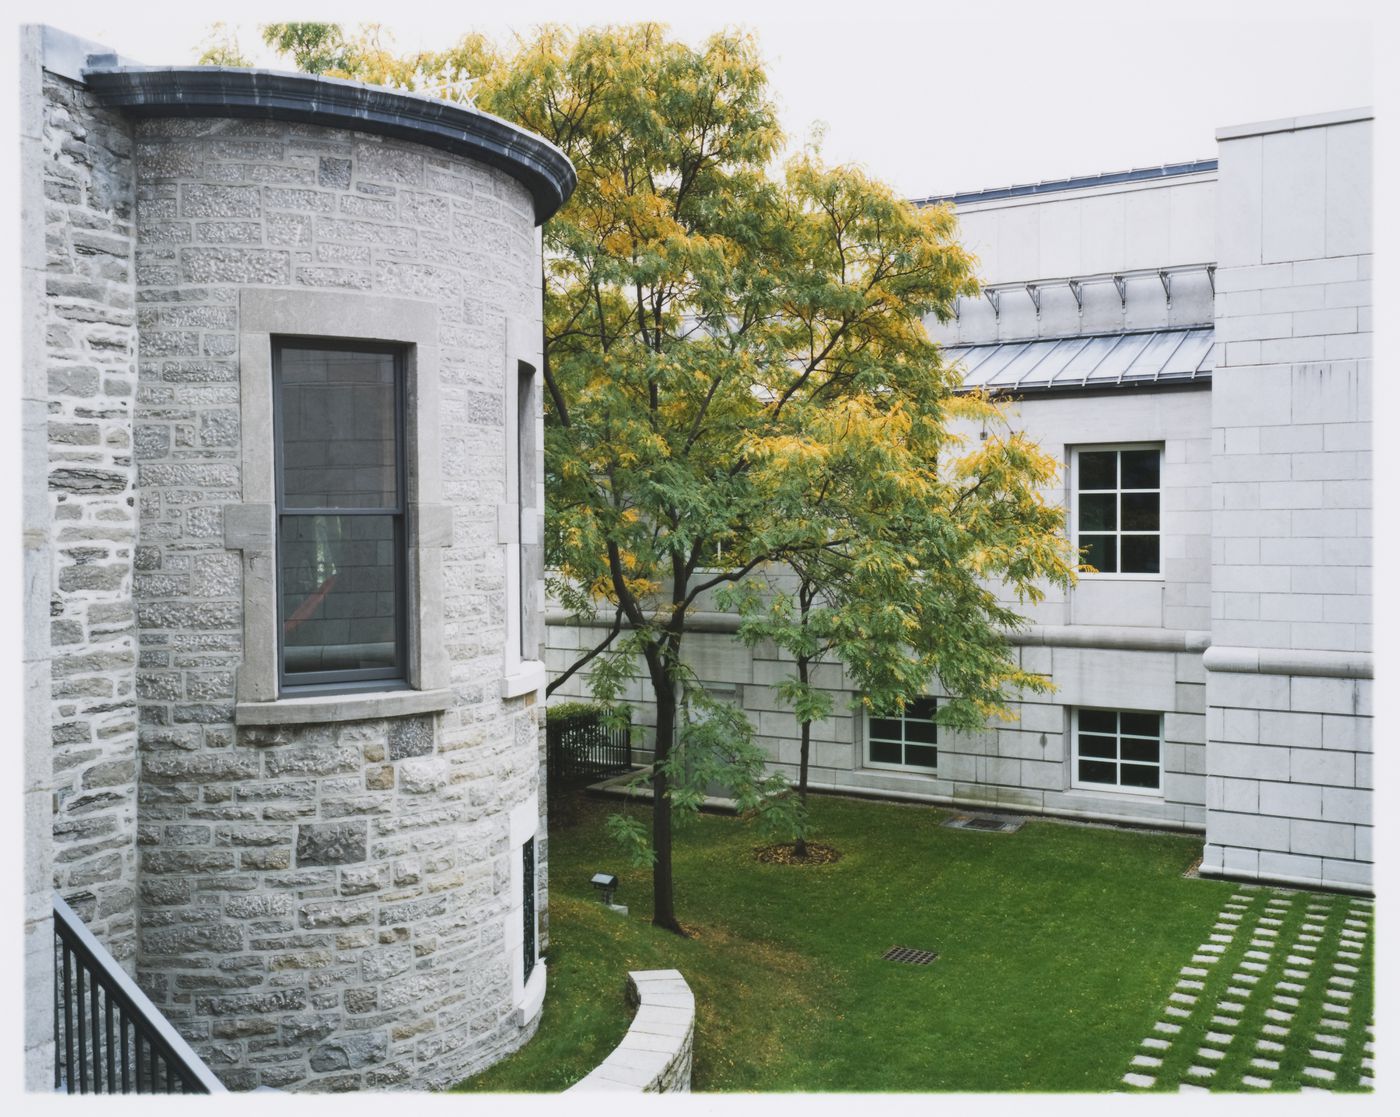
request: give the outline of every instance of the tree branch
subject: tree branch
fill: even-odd
[[[613,624],[606,637],[588,652],[577,660],[560,675],[546,685],[546,696],[553,694],[556,689],[600,654],[605,651],[620,633],[622,627],[623,613],[620,607],[616,612]]]

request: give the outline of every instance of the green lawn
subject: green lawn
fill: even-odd
[[[815,836],[844,852],[840,862],[826,866],[765,865],[752,859],[758,833],[733,819],[704,815],[677,836],[677,912],[696,937],[684,940],[650,926],[649,872],[622,868],[601,824],[614,805],[583,801],[572,825],[551,830],[549,988],[539,1033],[521,1052],[467,1082],[459,1089],[556,1091],[581,1078],[617,1045],[630,1019],[621,994],[627,969],[676,967],[697,994],[694,1089],[717,1091],[1092,1091],[1122,1089],[1122,1076],[1161,1013],[1175,982],[1235,886],[1181,876],[1200,850],[1199,838],[1030,821],[1015,835],[940,828],[947,811],[822,797],[814,801]],[[629,918],[600,907],[587,880],[599,868],[618,872]],[[879,957],[894,944],[936,950],[940,958],[928,967],[892,964]]]

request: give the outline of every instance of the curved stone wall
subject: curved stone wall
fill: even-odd
[[[641,1092],[645,1093],[690,1092],[694,1035],[695,1006],[693,993],[679,970],[629,971],[628,978],[628,999],[637,1005],[637,1012],[623,1040],[603,1062],[569,1090],[578,1091]]]
[[[393,138],[276,120],[154,117],[135,121],[139,377],[134,436],[140,518],[135,597],[140,641],[140,983],[230,1088],[443,1087],[521,1045],[534,1028],[544,967],[521,989],[519,844],[539,819],[540,712],[532,694],[502,699],[507,577],[497,530],[498,506],[508,499],[506,415],[514,416],[516,384],[508,374],[508,319],[539,338],[539,259],[531,194],[509,174],[459,156]],[[421,390],[432,402],[437,432],[420,431],[409,462],[440,489],[411,519],[420,593],[432,597],[419,656],[433,689],[427,700],[268,708],[239,717],[252,662],[250,613],[270,608],[270,547],[246,541],[271,452],[271,430],[248,417],[270,334],[325,334],[302,316],[309,305],[345,323],[410,317],[431,336],[381,335],[436,351]],[[252,342],[241,316],[255,302],[263,335]]]

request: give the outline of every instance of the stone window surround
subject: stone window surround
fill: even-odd
[[[547,682],[544,660],[521,655],[521,630],[527,611],[533,610],[535,623],[532,627],[542,644],[544,604],[540,586],[533,601],[523,596],[521,549],[527,546],[542,547],[543,478],[537,462],[532,494],[523,494],[527,499],[522,502],[519,447],[522,434],[517,407],[517,388],[524,368],[530,369],[532,403],[530,409],[536,427],[531,442],[538,458],[543,452],[543,420],[539,403],[542,357],[538,332],[529,330],[526,318],[511,315],[506,321],[505,400],[506,501],[497,508],[497,541],[504,547],[507,599],[502,698],[509,698],[542,690]]]
[[[1106,708],[1088,705],[1066,707],[1065,711],[1068,727],[1064,737],[1067,749],[1068,787],[1077,794],[1097,793],[1115,796],[1126,795],[1162,799],[1165,794],[1165,717],[1162,712],[1149,710],[1110,710],[1115,713],[1139,713],[1156,714],[1158,718],[1158,759],[1157,763],[1158,787],[1152,788],[1127,786],[1120,783],[1116,785],[1081,781],[1078,774],[1079,748],[1079,713],[1081,709],[1101,710]],[[1118,750],[1121,756],[1121,741]]]
[[[427,713],[448,708],[453,701],[440,607],[443,585],[441,549],[452,544],[452,509],[442,500],[437,308],[430,302],[377,295],[273,289],[244,289],[239,295],[239,365],[241,405],[243,503],[225,506],[225,547],[243,552],[244,657],[237,675],[235,721],[247,725],[337,721]],[[272,336],[317,337],[398,344],[405,347],[408,514],[408,688],[348,691],[314,695],[280,694],[277,681],[276,518],[273,431]]]
[[[1125,441],[1078,444],[1066,448],[1066,469],[1068,521],[1071,544],[1077,544],[1079,536],[1079,456],[1082,452],[1109,451],[1157,450],[1159,456],[1158,505],[1159,571],[1155,572],[1115,572],[1079,573],[1078,578],[1094,581],[1165,581],[1165,555],[1161,542],[1166,538],[1162,527],[1162,512],[1161,495],[1163,491],[1161,472],[1166,463],[1165,444],[1158,439],[1139,442]]]
[[[510,907],[507,915],[505,931],[506,940],[512,943],[511,956],[512,1001],[516,1011],[516,1024],[521,1027],[528,1025],[541,1011],[546,987],[546,958],[539,953],[537,932],[537,958],[528,982],[524,980],[524,951],[523,936],[524,894],[523,846],[530,838],[537,838],[540,818],[538,792],[532,792],[525,801],[518,804],[511,810],[509,818],[510,874]],[[540,860],[537,840],[536,847],[536,919],[539,912],[538,891],[540,887],[538,868]]]

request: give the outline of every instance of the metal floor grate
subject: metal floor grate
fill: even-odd
[[[1016,833],[1024,824],[1026,820],[1023,816],[995,814],[956,814],[942,821],[942,826],[954,829],[981,831],[979,832],[1009,834]]]
[[[897,946],[891,948],[882,956],[883,960],[916,965],[927,965],[938,957],[937,952]]]

